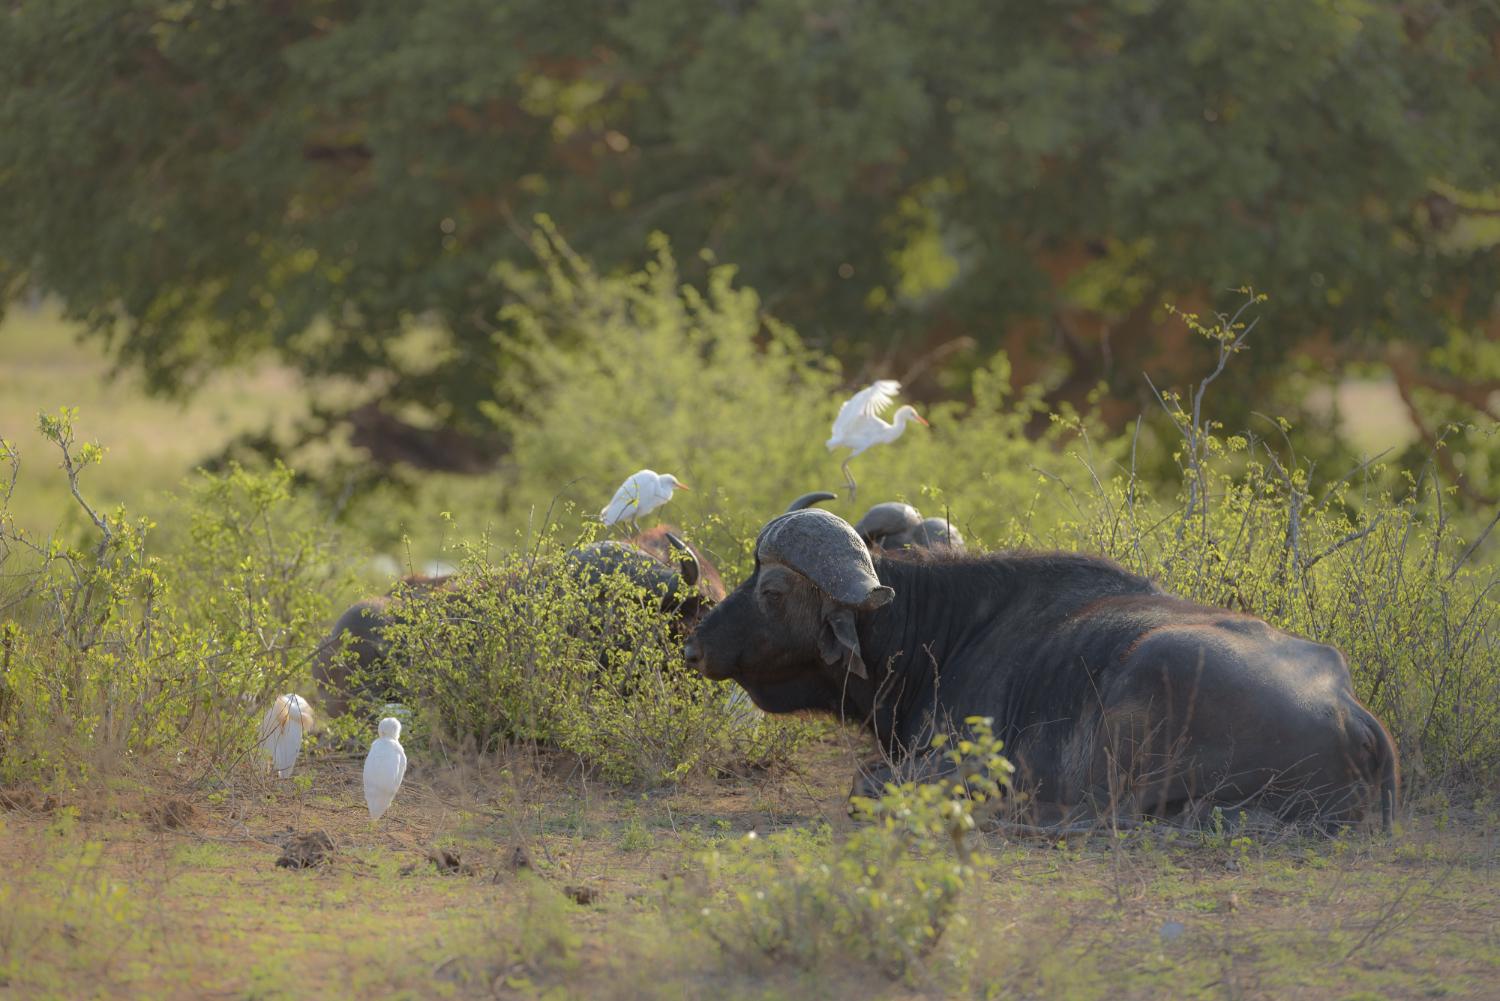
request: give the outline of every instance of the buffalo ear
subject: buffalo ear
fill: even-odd
[[[869,676],[861,655],[853,610],[825,597],[819,636],[819,651],[825,663],[832,665],[844,663],[849,672],[860,678],[868,680]]]

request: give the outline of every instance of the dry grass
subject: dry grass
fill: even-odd
[[[729,960],[678,912],[665,888],[707,845],[748,833],[850,826],[843,805],[854,749],[830,740],[796,773],[643,793],[597,785],[559,756],[514,754],[503,760],[430,766],[417,759],[392,812],[372,826],[359,798],[359,761],[334,754],[313,761],[287,782],[244,776],[235,786],[148,796],[127,789],[76,803],[14,804],[0,836],[0,974],[15,997],[683,997],[931,997],[954,989],[953,972],[934,969],[906,983],[851,969],[796,971]],[[1500,997],[1500,851],[1493,817],[1417,818],[1396,839],[1267,842],[1203,836],[1135,835],[1119,846],[1100,836],[1058,844],[994,840],[991,878],[965,902],[969,923],[953,953],[970,956],[965,989],[981,996],[1056,998]],[[325,866],[296,872],[275,865],[289,833],[326,830],[338,848]],[[193,801],[185,827],[161,824],[159,803],[170,796]],[[440,873],[430,859],[436,846],[460,860],[451,874]]]

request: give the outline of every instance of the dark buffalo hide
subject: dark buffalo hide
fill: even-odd
[[[1211,810],[1268,809],[1283,817],[1340,824],[1377,812],[1389,824],[1398,790],[1397,751],[1382,725],[1354,696],[1348,668],[1338,650],[1276,629],[1259,619],[1178,599],[1105,559],[1072,553],[1016,553],[964,556],[941,552],[870,556],[853,527],[825,511],[811,510],[775,519],[759,536],[755,573],[702,620],[685,648],[688,664],[711,678],[734,679],[767,712],[819,710],[867,724],[878,739],[888,764],[872,774],[874,788],[895,771],[933,775],[945,766],[929,749],[934,733],[960,731],[967,716],[989,716],[1017,770],[1016,786],[1036,819],[1120,816],[1199,818]]]

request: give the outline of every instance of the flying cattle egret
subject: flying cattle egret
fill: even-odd
[[[291,775],[299,754],[303,735],[313,724],[312,712],[306,701],[296,694],[288,693],[277,698],[262,721],[259,733],[259,745],[270,758],[272,767],[278,777],[286,778]]]
[[[407,759],[399,740],[401,722],[393,717],[386,717],[380,721],[378,728],[379,736],[372,744],[364,765],[363,778],[365,797],[372,821],[379,819],[391,804],[402,783],[407,765]]]
[[[900,389],[900,383],[894,380],[879,380],[855,394],[844,403],[832,426],[832,435],[826,444],[830,452],[839,447],[852,449],[841,466],[850,491],[850,501],[855,499],[856,483],[849,469],[849,461],[874,445],[893,442],[902,435],[908,423],[913,420],[927,426],[928,422],[909,405],[903,405],[894,413],[894,423],[887,423],[880,414],[890,406]]]
[[[638,518],[658,509],[670,500],[675,489],[690,489],[687,485],[680,482],[672,474],[658,474],[648,469],[643,469],[629,476],[615,493],[608,505],[600,513],[600,517],[605,526],[612,526],[622,521],[629,521],[634,529]]]

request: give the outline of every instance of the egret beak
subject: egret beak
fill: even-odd
[[[686,484],[679,481],[675,485],[675,489],[688,490],[692,489]]]
[[[929,427],[931,426],[928,421],[919,414],[914,413],[913,411],[913,415],[916,420],[924,426]]]

